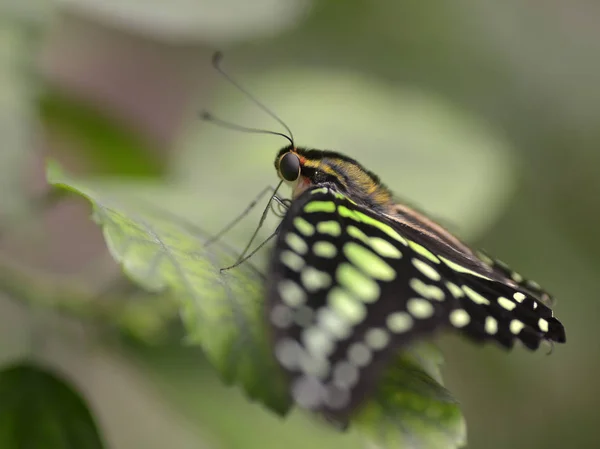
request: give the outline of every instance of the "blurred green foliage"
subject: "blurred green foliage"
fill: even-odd
[[[7,367],[0,371],[0,396],[2,400],[2,411],[0,415],[0,446],[4,448],[40,448],[44,447],[59,449],[100,449],[104,447],[93,418],[81,396],[59,377],[37,366],[26,363]]]
[[[567,330],[568,342],[549,357],[518,350],[508,356],[494,347],[476,348],[454,337],[443,338],[446,385],[459,399],[469,425],[469,448],[594,448],[600,444],[595,427],[600,418],[599,359],[595,334],[600,307],[596,299],[600,177],[598,121],[600,114],[598,5],[581,0],[545,3],[512,0],[498,3],[464,0],[435,6],[415,1],[289,1],[261,0],[244,9],[235,2],[175,2],[166,10],[136,2],[77,0],[67,2],[6,0],[0,4],[0,190],[2,237],[0,248],[0,360],[4,367],[18,359],[43,360],[80,386],[110,448],[262,447],[359,447],[354,435],[343,436],[296,412],[283,422],[221,383],[196,348],[181,348],[182,333],[173,305],[124,281],[108,255],[96,228],[88,224],[88,207],[71,199],[43,209],[30,199],[45,195],[42,168],[49,153],[73,171],[105,175],[93,185],[107,197],[140,199],[213,232],[238,213],[274,176],[271,162],[280,143],[272,138],[236,134],[197,122],[195,110],[208,107],[221,117],[252,126],[276,127],[212,72],[207,59],[215,46],[226,47],[226,66],[290,124],[300,144],[335,149],[354,156],[375,172],[399,195],[443,220],[452,228],[547,287],[558,298],[557,313]],[[258,217],[252,215],[227,238],[230,246],[243,246]],[[111,174],[145,174],[144,179],[114,178]],[[86,329],[84,339],[71,327]],[[61,99],[49,107],[48,98]],[[265,253],[254,260],[263,264]]]
[[[129,130],[122,124],[99,111],[92,110],[88,104],[68,97],[55,90],[50,90],[39,96],[38,103],[40,118],[44,125],[65,138],[76,142],[77,148],[84,153],[88,172],[95,174],[119,175],[134,177],[155,177],[161,174],[163,170],[158,159],[148,152],[149,143],[142,142],[140,136]]]
[[[187,332],[186,341],[201,346],[205,354],[227,383],[241,384],[251,398],[260,400],[275,412],[284,415],[290,407],[289,399],[267,344],[267,336],[262,321],[261,296],[265,277],[249,263],[225,275],[218,273],[221,267],[231,265],[235,260],[235,254],[220,242],[205,247],[210,237],[198,229],[191,231],[171,218],[166,218],[134,206],[104,196],[81,180],[71,178],[54,163],[50,163],[48,169],[48,183],[81,195],[92,203],[95,221],[101,226],[110,252],[126,274],[150,292],[167,292],[178,303],[182,320]]]

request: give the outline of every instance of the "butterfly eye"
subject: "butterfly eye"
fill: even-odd
[[[281,159],[279,165],[279,170],[281,175],[284,180],[292,182],[297,180],[300,175],[300,161],[297,155],[288,151]]]

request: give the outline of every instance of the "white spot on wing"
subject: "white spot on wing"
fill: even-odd
[[[290,338],[286,338],[276,342],[274,349],[275,356],[281,365],[288,369],[293,370],[298,368],[300,359],[304,351],[303,350],[298,342]]]
[[[348,389],[353,387],[357,382],[359,378],[359,372],[358,368],[354,365],[346,361],[341,361],[336,364],[333,369],[333,384],[337,387],[344,389]]]
[[[414,317],[418,319],[423,319],[430,318],[434,313],[434,308],[432,304],[428,301],[422,298],[412,298],[407,301],[406,307],[409,313]]]
[[[290,327],[292,323],[292,312],[290,308],[284,305],[280,304],[276,304],[271,311],[270,318],[274,326],[284,329]]]
[[[479,293],[469,287],[469,286],[464,285],[463,284],[462,289],[469,298],[474,302],[478,304],[486,305],[490,305],[490,301]]]
[[[278,292],[283,302],[288,306],[294,308],[298,307],[306,302],[306,295],[303,289],[297,284],[293,280],[285,279],[280,281],[277,287],[278,288]]]
[[[470,323],[471,319],[469,314],[463,309],[456,309],[451,312],[449,316],[450,323],[457,328],[461,328],[466,326]]]
[[[519,334],[524,327],[525,327],[524,323],[519,320],[515,319],[513,319],[510,324],[510,331],[515,335]]]
[[[291,392],[295,402],[301,407],[309,409],[313,409],[317,408],[321,405],[326,394],[325,386],[314,376],[303,376],[294,381],[291,388]]]
[[[304,267],[305,263],[304,259],[297,254],[293,252],[288,250],[283,250],[280,256],[280,261],[286,266],[293,271],[298,272]]]
[[[451,282],[446,282],[446,286],[449,290],[453,297],[457,298],[457,299],[465,296],[465,294],[462,289],[455,284]]]
[[[311,292],[315,292],[321,289],[328,288],[331,284],[331,276],[326,272],[317,269],[313,267],[308,266],[302,270],[301,275],[301,280],[303,285],[307,291]]]
[[[391,332],[396,333],[402,333],[407,331],[411,329],[413,325],[413,319],[408,313],[404,312],[394,312],[387,316],[386,322],[387,326]]]
[[[335,348],[335,344],[328,333],[319,327],[314,326],[304,330],[301,336],[302,342],[307,351],[316,358],[325,358],[333,352]]]
[[[355,299],[343,289],[339,287],[334,287],[327,295],[328,306],[333,310],[343,319],[350,324],[353,325],[360,323],[366,316],[366,308],[363,303]]]
[[[370,349],[364,343],[358,342],[351,345],[348,350],[348,359],[350,362],[358,367],[363,367],[369,364],[372,358],[372,353]]]
[[[498,329],[498,323],[496,319],[495,318],[491,316],[487,316],[486,318],[485,325],[485,332],[491,335],[493,335],[497,333]]]
[[[291,232],[286,235],[285,240],[289,247],[294,251],[299,254],[305,254],[308,250],[308,246],[304,239],[297,234]]]
[[[388,334],[385,329],[381,328],[373,328],[368,330],[365,334],[365,340],[367,345],[371,348],[375,350],[380,350],[384,348],[389,342],[390,338]]]
[[[508,311],[512,311],[516,306],[516,304],[508,299],[504,297],[499,297],[498,299],[498,303],[500,306]]]
[[[317,316],[316,320],[319,326],[325,330],[336,339],[341,340],[348,338],[352,331],[352,325],[335,311],[328,307],[321,307],[317,312]]]
[[[520,292],[515,292],[513,295],[514,300],[520,303],[524,301],[525,298],[526,300],[526,295]]]

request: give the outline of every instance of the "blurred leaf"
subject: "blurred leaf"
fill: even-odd
[[[23,29],[16,25],[8,25],[0,26],[0,136],[2,136],[2,146],[0,150],[0,201],[2,205],[0,212],[0,220],[19,213],[26,203],[26,164],[35,149],[34,142],[37,129],[33,108],[33,93],[32,79],[29,75],[30,56],[33,49],[29,42]]]
[[[249,2],[242,0],[222,0],[218,2],[207,0],[177,0],[166,3],[161,1],[141,2],[129,0],[62,0],[61,3],[73,10],[90,16],[99,21],[105,22],[112,26],[116,25],[156,38],[171,40],[187,40],[191,39],[206,40],[237,40],[275,35],[301,19],[312,2],[308,0],[256,0]]]
[[[162,173],[165,165],[148,148],[149,144],[109,116],[105,115],[83,102],[71,98],[60,92],[53,90],[47,90],[40,96],[39,103],[40,113],[45,125],[77,141],[79,152],[83,152],[90,163],[89,165],[96,174],[111,174],[144,177],[156,176]]]
[[[427,344],[421,344],[401,354],[396,363],[387,370],[377,389],[373,398],[360,413],[355,422],[368,435],[376,447],[389,448],[432,449],[447,449],[461,447],[466,444],[466,424],[457,402],[445,388],[440,384],[438,363],[442,360],[436,349]]]
[[[262,317],[262,291],[263,277],[248,263],[225,274],[219,274],[219,268],[233,261],[233,254],[222,245],[202,246],[207,236],[196,230],[192,233],[185,225],[151,212],[149,207],[125,207],[99,195],[89,184],[71,179],[54,164],[49,164],[48,177],[50,183],[82,195],[93,203],[95,220],[102,226],[107,243],[114,257],[121,262],[126,273],[146,288],[155,291],[168,288],[181,303],[182,316],[191,342],[200,344],[210,361],[227,381],[241,383],[252,398],[258,399],[281,415],[291,407],[284,380],[272,358],[266,340],[266,329]],[[386,375],[373,399],[360,414],[357,420],[358,427],[366,431],[371,440],[386,447],[433,448],[455,447],[465,439],[464,421],[455,401],[440,384],[439,365],[442,359],[437,351],[428,345],[421,345],[402,355]]]
[[[174,323],[178,323],[179,305],[172,296],[165,294],[153,294],[137,286],[120,289],[114,288],[104,292],[101,296],[94,298],[92,302],[87,302],[80,308],[86,312],[85,318],[102,319],[104,323],[112,327],[116,326],[123,334],[149,345],[158,344],[168,338]]]
[[[100,449],[104,447],[94,420],[81,396],[63,380],[43,369],[26,363],[22,363],[0,371],[0,446],[4,449]]]
[[[26,2],[19,0],[3,0],[0,3],[0,17],[7,22],[18,22],[22,25],[31,25],[35,26],[44,25],[52,12],[54,7],[54,0],[29,0]]]
[[[82,195],[92,202],[95,220],[102,226],[106,242],[113,257],[121,263],[126,274],[148,290],[157,292],[167,290],[181,303],[181,314],[190,342],[199,344],[227,383],[240,383],[251,398],[260,400],[279,414],[286,413],[290,405],[284,383],[266,342],[265,328],[262,324],[262,298],[263,276],[247,262],[235,270],[221,274],[218,269],[234,262],[234,254],[222,245],[202,246],[208,236],[196,230],[192,233],[183,225],[146,210],[136,210],[133,206],[125,207],[104,197],[82,182],[71,179],[54,164],[49,164],[48,179],[50,183]]]

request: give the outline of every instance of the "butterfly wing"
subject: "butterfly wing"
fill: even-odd
[[[497,281],[528,292],[530,296],[547,305],[552,305],[553,300],[550,294],[539,286],[536,282],[527,279],[500,260],[494,259],[482,251],[475,251],[461,241],[441,226],[422,213],[402,203],[397,203],[391,209],[389,217],[395,221],[408,234],[414,236],[418,240],[423,237],[451,259],[463,266],[481,273]]]
[[[510,349],[516,340],[520,340],[528,348],[537,350],[542,340],[564,343],[566,339],[563,325],[554,317],[550,306],[553,301],[551,295],[540,287],[536,282],[526,279],[499,260],[495,260],[481,251],[474,251],[444,229],[417,212],[402,205],[398,205],[395,215],[390,217],[397,222],[397,227],[409,241],[431,248],[432,256],[448,267],[452,272],[446,281],[451,293],[459,302],[468,315],[451,323],[460,328],[469,337],[477,341],[493,340]],[[461,313],[457,312],[455,318]]]
[[[506,283],[516,286],[520,290],[527,292],[530,298],[542,303],[548,307],[552,307],[554,304],[554,298],[549,292],[545,290],[535,281],[526,278],[516,271],[512,270],[507,264],[497,259],[493,258],[481,250],[476,252],[477,257],[484,263],[489,266],[496,275],[500,277],[503,277]]]
[[[514,299],[515,289],[492,277],[489,270],[482,276],[474,265],[457,258],[452,251],[413,226],[405,226],[397,220],[357,204],[326,186],[306,191],[292,203],[280,226],[268,276],[267,317],[272,329],[272,342],[276,359],[289,376],[291,396],[301,406],[318,412],[337,423],[345,426],[351,414],[369,395],[384,369],[399,348],[415,339],[449,326],[457,328],[472,338],[483,341],[493,339],[508,347],[519,337],[531,348],[543,338],[558,339],[554,321],[548,321],[547,333],[542,331],[539,319],[550,310],[540,305],[535,310]],[[509,311],[499,295],[512,297],[516,306]],[[493,332],[489,318],[497,321],[497,330]]]

